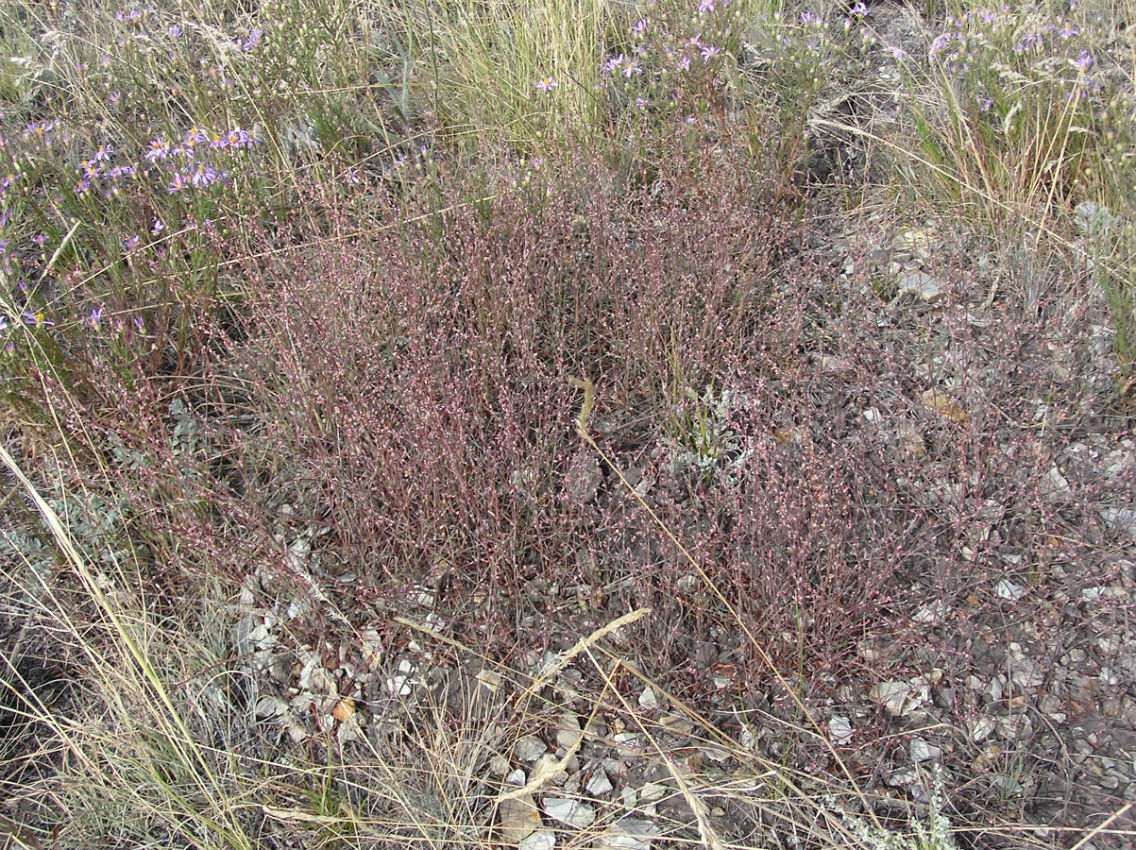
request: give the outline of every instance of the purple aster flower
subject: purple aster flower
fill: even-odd
[[[550,77],[547,76],[542,78],[536,83],[535,88],[541,91],[546,92],[550,91],[558,86],[558,83]]]
[[[123,246],[125,251],[129,253],[136,249],[140,242],[140,235],[136,234],[123,240]]]
[[[226,137],[227,144],[232,147],[241,147],[250,148],[253,142],[247,131],[238,128],[234,128],[229,131]]]
[[[105,306],[101,305],[97,308],[92,310],[86,319],[86,323],[93,329],[97,331],[100,329]]]
[[[208,136],[200,127],[192,127],[187,133],[183,140],[182,147],[185,152],[192,152],[197,144],[208,141]]]
[[[647,21],[641,19],[634,24],[631,29],[632,36],[643,36],[647,27]]]
[[[175,173],[171,182],[168,188],[168,193],[172,195],[188,188],[189,184],[186,177],[180,174]]]
[[[698,10],[700,14],[711,13],[715,11],[715,7],[714,0],[701,0]]]
[[[1070,61],[1074,68],[1082,72],[1087,71],[1094,63],[1094,59],[1088,50],[1081,50],[1077,58]]]
[[[865,4],[862,2],[858,2],[850,8],[849,12],[853,17],[862,18],[869,14],[869,10]]]
[[[196,166],[194,171],[190,177],[190,182],[194,187],[201,188],[208,186],[220,179],[221,175],[216,169],[199,162]]]
[[[254,28],[249,33],[248,37],[239,43],[240,49],[245,52],[251,52],[259,45],[263,32],[261,28]]]
[[[145,157],[149,162],[154,163],[167,159],[171,152],[171,144],[166,138],[157,138],[149,142],[148,149]]]
[[[161,233],[164,229],[164,223],[157,219],[154,219],[151,229],[151,234],[156,236]]]
[[[22,312],[21,316],[25,324],[34,327],[47,327],[54,326],[55,322],[45,319],[43,312],[32,313],[26,310]]]
[[[627,60],[626,56],[623,54],[618,54],[620,55],[608,59],[604,66],[604,70],[609,73],[614,73],[614,71],[622,66]]]
[[[709,61],[712,58],[720,54],[721,52],[720,48],[711,46],[704,46],[701,51],[701,55],[703,59],[704,63]]]

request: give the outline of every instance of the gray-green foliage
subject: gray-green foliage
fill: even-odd
[[[1074,208],[1073,223],[1079,237],[1077,244],[1084,256],[1091,278],[1108,305],[1115,327],[1115,346],[1117,358],[1123,366],[1130,368],[1136,356],[1136,278],[1133,274],[1134,225],[1101,204],[1085,200]]]
[[[46,501],[66,525],[77,549],[89,564],[115,564],[133,552],[124,534],[124,518],[125,500],[89,491],[65,494]],[[0,558],[19,559],[31,569],[38,582],[46,580],[51,573],[56,562],[56,555],[53,548],[45,544],[38,531],[28,528],[15,527],[0,532]]]
[[[957,850],[950,821],[942,811],[942,778],[937,770],[928,796],[928,814],[925,822],[913,817],[909,821],[910,832],[904,833],[886,831],[859,816],[841,813],[844,824],[860,842],[861,846],[875,850]],[[833,800],[832,807],[837,806]]]
[[[81,556],[90,564],[119,565],[145,556],[145,549],[129,537],[130,500],[126,494],[88,487],[60,493],[46,501],[66,525],[70,536]],[[170,427],[168,439],[169,452],[178,459],[179,473],[189,481],[199,474],[195,460],[201,459],[208,448],[209,442],[199,420],[181,399],[173,399],[169,406]],[[34,529],[15,527],[0,533],[0,557],[8,556],[23,560],[41,580],[50,574],[56,559],[54,551]],[[152,459],[119,439],[110,442],[110,454],[117,467],[135,472],[153,467]]]
[[[678,446],[673,462],[676,473],[692,469],[697,471],[708,483],[716,479],[730,484],[752,454],[745,446],[743,437],[731,426],[730,417],[735,397],[728,388],[717,392],[709,386],[701,396],[689,387],[685,389],[689,404],[686,409],[676,420],[676,435]]]

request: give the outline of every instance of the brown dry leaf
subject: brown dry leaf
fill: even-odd
[[[958,423],[968,423],[968,414],[957,402],[945,394],[934,390],[927,390],[922,393],[921,399],[925,408],[937,413],[950,421]]]
[[[348,697],[338,702],[331,712],[333,717],[338,721],[342,723],[346,722],[355,712],[355,702],[353,698]]]
[[[773,437],[779,445],[784,445],[795,442],[799,442],[799,435],[794,429],[788,428],[775,428],[772,433]]]
[[[502,801],[499,811],[499,840],[506,845],[517,845],[542,825],[540,813],[531,793]]]
[[[501,674],[495,671],[487,669],[482,669],[477,673],[475,677],[480,683],[484,687],[494,694],[498,692],[502,683],[502,678]]]
[[[931,247],[938,240],[938,233],[934,227],[915,227],[899,232],[892,241],[894,247],[908,250]]]

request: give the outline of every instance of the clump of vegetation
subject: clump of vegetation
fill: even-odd
[[[1010,622],[1076,630],[1086,605],[1102,659],[1120,654],[1130,591],[1134,313],[1133,62],[1111,10],[1040,3],[1011,8],[809,8],[744,0],[347,2],[343,0],[163,0],[114,8],[86,0],[14,0],[0,9],[0,447],[3,469],[0,619],[0,830],[13,846],[328,847],[654,845],[952,848],[968,842],[1131,841],[1124,802],[1080,799],[1077,770],[1023,711],[1062,723],[1039,687],[1063,674],[1063,650],[1029,660],[1010,642],[998,685],[970,686],[990,665],[979,644]],[[1092,674],[1120,707],[1124,665],[1109,660]],[[1057,815],[1042,809],[1057,785],[1070,797]]]

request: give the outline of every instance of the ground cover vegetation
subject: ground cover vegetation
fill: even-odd
[[[0,837],[16,848],[741,847],[1122,847],[1133,843],[1136,799],[1136,445],[1133,441],[1136,341],[1136,6],[1123,0],[992,5],[669,0],[157,0],[115,8],[94,0],[11,0],[0,9],[0,581]]]

